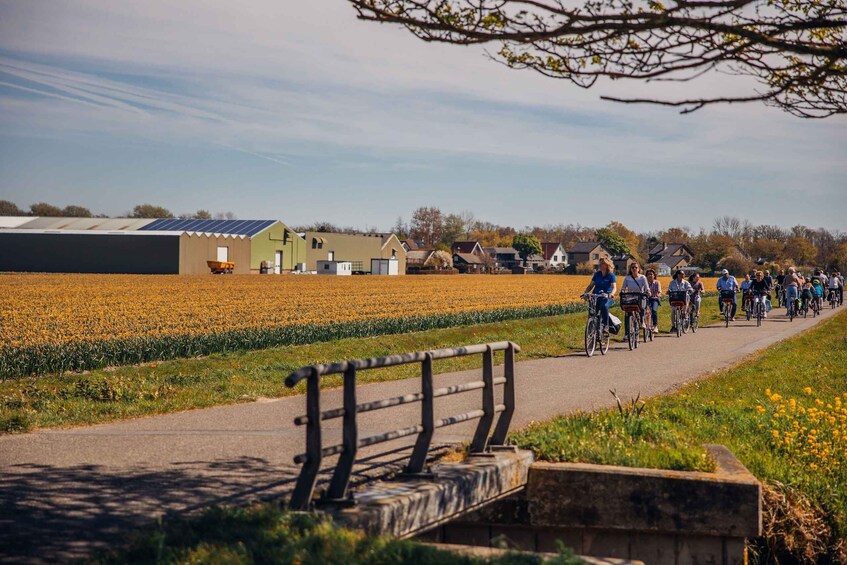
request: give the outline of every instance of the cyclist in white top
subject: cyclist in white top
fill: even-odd
[[[668,286],[668,293],[673,292],[686,291],[689,295],[692,293],[693,289],[689,281],[685,279],[685,273],[681,270],[677,270],[674,275],[673,279]],[[672,332],[676,331],[676,327],[672,327],[670,331]]]
[[[833,271],[830,276],[828,284],[829,291],[835,292],[838,299],[839,306],[843,303],[843,285],[841,280],[839,277],[837,272]]]
[[[646,306],[646,295],[649,294],[649,285],[646,277],[640,273],[640,267],[637,263],[633,263],[630,267],[630,271],[624,279],[621,288],[621,294],[633,292],[636,293],[643,293],[645,296],[642,300],[640,306],[642,314]],[[624,337],[624,341],[628,339],[629,321],[631,314],[628,310],[625,314],[624,327],[626,330]]]

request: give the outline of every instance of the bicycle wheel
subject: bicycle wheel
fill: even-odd
[[[592,317],[587,320],[585,331],[585,351],[588,357],[593,356],[596,346],[598,330],[596,318]]]
[[[751,308],[749,303],[745,301],[745,308],[746,320],[750,322],[752,315],[752,308]]]
[[[763,313],[764,307],[762,303],[761,302],[757,304],[756,314],[757,320],[757,326],[761,326],[763,317]]]
[[[635,314],[632,314],[629,316],[627,333],[628,333],[628,345],[630,350],[637,348],[638,344],[638,331],[637,320]]]
[[[731,306],[730,304],[726,304],[724,309],[725,325],[728,328],[730,320]]]
[[[676,331],[677,337],[681,337],[683,330],[683,325],[682,320],[683,316],[682,313],[682,309],[678,307],[674,307],[674,324]]]
[[[610,332],[602,333],[599,335],[600,345],[600,351],[602,355],[606,354],[609,348],[610,342]]]
[[[682,331],[685,335],[690,328],[690,318],[688,309],[680,311],[680,316],[682,323]]]
[[[696,333],[697,330],[699,326],[699,317],[697,314],[693,313],[691,315],[690,325],[692,332],[692,333]]]

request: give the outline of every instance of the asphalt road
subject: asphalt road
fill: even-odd
[[[303,429],[292,426],[293,417],[305,413],[304,397],[290,397],[72,429],[45,430],[0,438],[0,562],[63,562],[124,539],[126,532],[151,523],[158,516],[201,508],[212,503],[231,503],[286,495],[292,487],[298,470],[291,457],[304,450]],[[825,309],[821,317],[789,321],[775,309],[761,328],[747,321],[707,328],[681,337],[664,335],[632,352],[623,343],[613,343],[608,355],[588,358],[581,354],[519,362],[516,369],[517,408],[512,428],[565,413],[613,405],[609,390],[614,388],[622,399],[660,395],[733,364],[752,353],[798,333],[842,311]],[[365,450],[354,480],[360,481],[396,468],[408,457],[408,441],[397,441]],[[360,415],[360,437],[410,425],[418,421],[419,406],[414,404]],[[357,391],[360,402],[420,391],[419,379],[364,385]],[[436,418],[480,408],[480,392],[474,392],[436,399]],[[434,440],[442,446],[470,440],[475,422],[445,428]],[[480,379],[480,370],[435,376],[435,387]],[[325,422],[324,444],[340,442],[341,419]],[[341,406],[341,390],[323,392],[322,409]]]

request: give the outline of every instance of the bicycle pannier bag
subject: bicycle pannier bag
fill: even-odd
[[[610,313],[609,318],[610,323],[609,328],[610,334],[614,335],[618,334],[622,326],[621,320]]]

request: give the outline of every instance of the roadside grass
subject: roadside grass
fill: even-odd
[[[307,365],[350,359],[376,357],[408,352],[508,340],[518,343],[523,348],[517,360],[559,356],[583,349],[585,312],[562,315],[363,338],[352,338],[295,346],[282,346],[257,350],[213,354],[207,357],[183,359],[97,370],[89,372],[10,379],[0,382],[0,433],[22,432],[41,428],[84,425],[163,413],[301,394],[305,393],[305,383],[288,390],[282,380],[292,371]],[[361,383],[389,381],[419,376],[418,365],[407,365],[363,372],[360,376]],[[437,374],[481,367],[480,355],[439,361],[433,364]],[[703,324],[717,319],[715,299],[706,299],[703,308]],[[341,386],[342,376],[334,375],[324,379],[322,386],[328,389]],[[660,328],[668,329],[668,308],[666,302],[660,310]]]
[[[715,443],[726,445],[753,474],[765,483],[765,537],[759,548],[763,563],[775,556],[807,563],[847,563],[847,310],[803,334],[777,344],[712,377],[691,384],[670,395],[654,398],[636,409],[631,401],[619,409],[552,419],[510,435],[520,447],[532,448],[540,459],[704,471],[702,444]]]
[[[546,559],[527,553],[509,552],[495,558],[484,558],[450,552],[412,541],[402,541],[386,537],[368,537],[361,533],[339,528],[310,514],[285,512],[270,504],[259,504],[244,508],[212,508],[193,518],[161,523],[155,530],[141,533],[127,547],[96,556],[86,562],[94,564],[145,563],[167,564],[172,563],[199,564],[203,563],[250,564],[254,563],[316,565],[401,565],[411,563],[425,565],[478,565],[487,564],[510,565],[577,565],[584,562],[565,549],[557,556]]]

